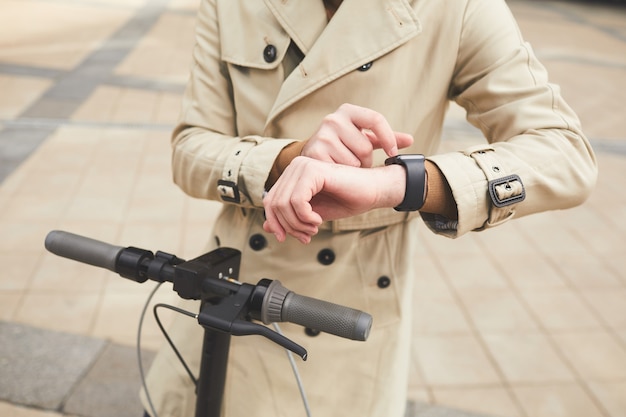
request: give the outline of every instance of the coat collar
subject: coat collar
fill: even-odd
[[[266,4],[284,29],[304,53],[305,57],[299,66],[285,80],[268,118],[268,122],[284,109],[311,92],[361,66],[376,59],[401,45],[421,32],[421,24],[407,0],[345,0],[332,19],[327,23],[322,0],[265,0]]]

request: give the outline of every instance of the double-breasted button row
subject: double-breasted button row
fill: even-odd
[[[317,259],[319,263],[326,266],[331,265],[335,261],[336,257],[335,253],[332,249],[326,248],[319,251],[317,255]],[[266,247],[268,243],[266,237],[261,234],[255,234],[250,237],[249,242],[249,247],[255,251],[260,251]],[[388,276],[384,275],[377,278],[377,286],[382,289],[388,288],[391,284],[391,280]]]
[[[259,251],[267,247],[268,242],[265,236],[261,234],[253,234],[249,239],[249,247],[255,251]],[[331,264],[335,261],[336,257],[335,252],[331,249],[326,248],[319,251],[317,255],[317,259],[319,263],[326,266]]]
[[[336,257],[335,253],[332,249],[326,248],[319,251],[317,255],[317,259],[319,263],[326,266],[331,265],[335,261]],[[250,237],[249,242],[249,247],[255,251],[259,251],[267,247],[268,243],[266,237],[261,234],[255,234]],[[391,284],[391,280],[388,276],[384,275],[378,278],[377,282],[377,286],[382,289],[389,287]]]
[[[270,63],[274,62],[277,58],[277,47],[271,44],[267,44],[263,51],[263,57],[266,62]],[[369,62],[357,68],[360,72],[368,71],[372,66],[374,62]]]

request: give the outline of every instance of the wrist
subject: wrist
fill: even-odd
[[[266,181],[265,187],[268,191],[273,186],[287,166],[291,163],[292,160],[301,154],[303,148],[307,141],[295,141],[284,147],[280,152],[276,158]]]
[[[402,166],[395,164],[373,169],[382,171],[378,172],[373,172],[374,176],[370,179],[376,184],[374,188],[378,190],[376,208],[390,208],[397,207],[403,201],[406,190],[406,171]]]
[[[450,186],[444,175],[438,167],[438,166],[429,160],[425,161],[425,168],[427,172],[428,191],[424,205],[421,210],[422,212],[442,215],[450,219],[457,219],[458,215],[456,203]]]

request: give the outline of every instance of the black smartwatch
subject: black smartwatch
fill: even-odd
[[[417,211],[424,205],[426,194],[427,179],[425,167],[425,159],[423,155],[417,154],[410,154],[408,155],[400,155],[389,158],[385,160],[385,165],[397,164],[403,166],[406,171],[406,187],[403,201],[398,206],[394,208],[397,211]]]

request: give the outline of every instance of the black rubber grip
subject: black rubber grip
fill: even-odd
[[[45,248],[53,254],[94,266],[104,268],[116,273],[116,261],[120,252],[125,248],[116,246],[100,241],[67,232],[55,230],[48,233],[45,240]]]
[[[281,314],[282,320],[338,336],[354,340],[364,341],[368,338],[372,323],[372,317],[368,314],[358,310],[343,306],[289,292],[285,297]]]

